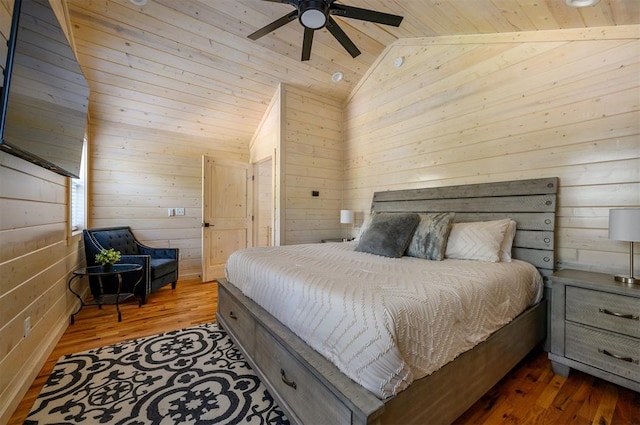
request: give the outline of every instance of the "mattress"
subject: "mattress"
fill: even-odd
[[[487,338],[490,334],[509,322],[528,307],[540,301],[543,288],[542,279],[537,269],[531,264],[517,260],[507,263],[493,263],[465,260],[433,261],[409,257],[389,258],[354,251],[356,242],[249,248],[232,253],[226,264],[226,276],[228,280],[341,370],[346,375],[383,400],[403,390],[414,380],[430,374]]]

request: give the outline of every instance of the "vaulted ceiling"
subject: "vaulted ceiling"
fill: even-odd
[[[250,0],[149,0],[142,7],[129,0],[67,0],[79,60],[91,87],[90,112],[93,120],[104,120],[203,137],[213,140],[248,143],[258,125],[279,83],[291,84],[344,100],[385,48],[401,38],[546,30],[636,24],[640,23],[640,0],[601,0],[593,7],[577,9],[566,6],[564,0],[344,0],[342,4],[405,16],[399,28],[344,18],[334,17],[340,26],[363,53],[353,59],[326,29],[316,31],[310,61],[300,61],[304,28],[296,20],[255,41],[248,39],[247,35],[294,10],[292,6],[272,1]],[[337,70],[345,74],[341,82],[333,83],[331,77]]]

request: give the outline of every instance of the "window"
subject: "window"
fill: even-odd
[[[85,136],[83,145],[81,165],[78,179],[71,178],[70,187],[70,232],[72,236],[79,233],[86,227],[86,176],[87,154],[87,140]]]

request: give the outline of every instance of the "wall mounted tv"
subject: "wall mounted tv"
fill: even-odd
[[[70,177],[78,177],[81,162],[83,142],[87,120],[89,89],[72,49],[48,0],[15,0],[1,98],[0,149],[55,172]]]

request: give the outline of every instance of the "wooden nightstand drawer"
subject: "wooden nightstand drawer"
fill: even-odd
[[[637,391],[640,391],[640,319],[640,286],[623,285],[615,281],[612,275],[607,274],[567,269],[558,271],[552,275],[551,348],[549,354],[554,372],[568,377],[571,367]]]
[[[640,338],[640,298],[633,298],[611,293],[597,291],[570,286],[566,287],[566,320],[588,325],[622,334]]]
[[[287,394],[288,406],[303,424],[348,424],[352,422],[350,410],[324,386],[314,379],[312,373],[306,368],[288,351],[279,343],[261,326],[257,324],[256,331],[256,347],[255,356],[258,363],[263,365],[263,371],[271,385],[275,387],[280,394]]]
[[[569,358],[615,374],[634,381],[640,381],[640,340],[598,330],[575,324],[566,323],[566,336],[565,356]]]

